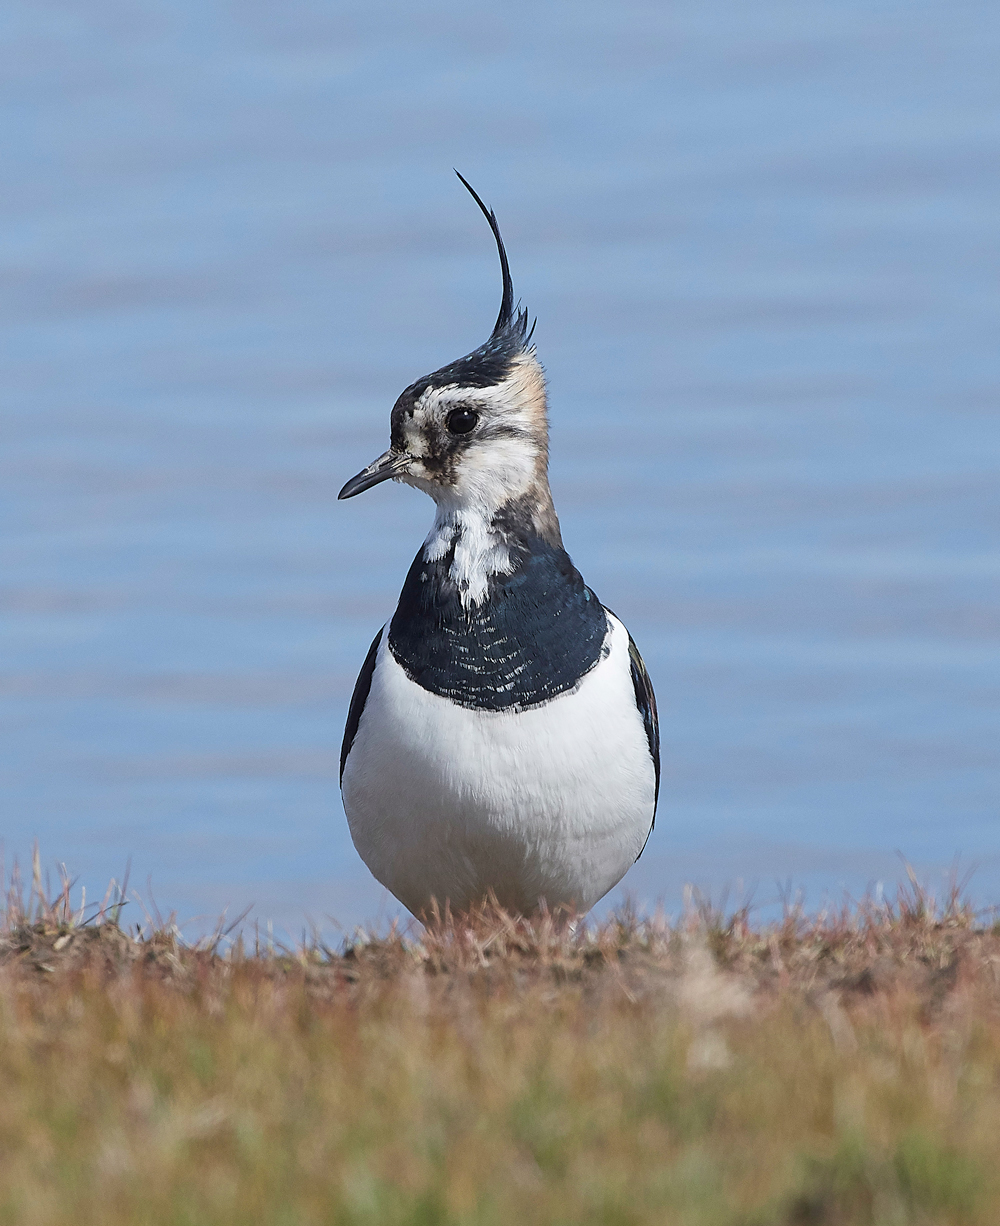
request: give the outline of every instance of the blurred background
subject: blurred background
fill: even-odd
[[[523,3],[158,0],[8,0],[0,13],[0,277],[2,281],[0,552],[0,826],[8,868],[39,840],[44,865],[63,861],[93,897],[132,860],[132,885],[184,918],[243,909],[292,933],[305,922],[384,920],[399,910],[353,852],[336,785],[340,738],[356,672],[433,517],[427,498],[390,485],[338,506],[340,484],[385,448],[390,407],[402,386],[485,340],[500,301],[496,254],[482,218],[451,172],[457,166],[496,210],[551,386],[552,483],[568,549],[594,590],[631,625],[659,694],[665,761],[659,820],[643,858],[622,884],[641,905],[678,908],[685,881],[771,906],[790,883],[812,906],[901,877],[900,851],[932,885],[958,861],[980,902],[1000,902],[1000,555],[998,307],[1000,303],[1000,21],[990,0],[704,0]]]

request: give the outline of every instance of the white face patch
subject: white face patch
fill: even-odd
[[[525,494],[546,473],[548,436],[544,380],[541,368],[531,351],[517,359],[503,383],[484,388],[451,386],[429,388],[424,392],[403,424],[404,446],[414,462],[402,480],[427,492],[436,502],[466,507],[496,508]],[[468,436],[448,435],[447,416],[457,408],[473,410],[480,419]]]
[[[423,549],[426,561],[439,561],[455,548],[449,574],[458,587],[466,608],[485,600],[490,576],[512,573],[513,563],[504,537],[491,526],[499,509],[541,487],[546,491],[547,429],[544,378],[533,352],[516,359],[506,380],[488,388],[450,386],[425,390],[403,426],[404,444],[413,461],[402,480],[428,493],[437,502],[437,517]],[[473,410],[480,418],[468,437],[447,434],[447,415],[457,408]]]

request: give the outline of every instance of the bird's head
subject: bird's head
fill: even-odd
[[[338,498],[347,499],[385,480],[398,480],[427,492],[445,513],[470,513],[491,518],[512,503],[533,522],[532,529],[541,535],[558,537],[558,526],[552,506],[547,481],[548,435],[544,373],[536,357],[526,311],[515,307],[509,266],[496,218],[464,178],[458,175],[490,223],[497,245],[503,277],[502,303],[490,338],[475,351],[412,383],[398,398],[391,413],[391,444],[388,450],[344,485]]]

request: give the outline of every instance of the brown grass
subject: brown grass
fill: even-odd
[[[781,923],[759,926],[696,904],[679,924],[624,913],[596,926],[543,917],[528,923],[492,909],[418,933],[359,940],[336,952],[316,941],[294,951],[258,952],[216,936],[190,948],[167,923],[130,934],[116,923],[118,894],[88,923],[70,908],[68,884],[54,901],[43,898],[37,872],[27,900],[13,890],[0,943],[0,1224],[39,1225],[392,1224],[664,1224],[722,1226],[996,1223],[1000,1220],[1000,934],[953,897],[939,907],[911,886],[893,902],[809,916],[791,908]]]

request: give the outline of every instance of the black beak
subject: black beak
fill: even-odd
[[[382,482],[402,474],[409,466],[412,457],[407,454],[389,450],[379,457],[371,464],[349,480],[341,490],[338,496],[339,500],[350,498]]]

